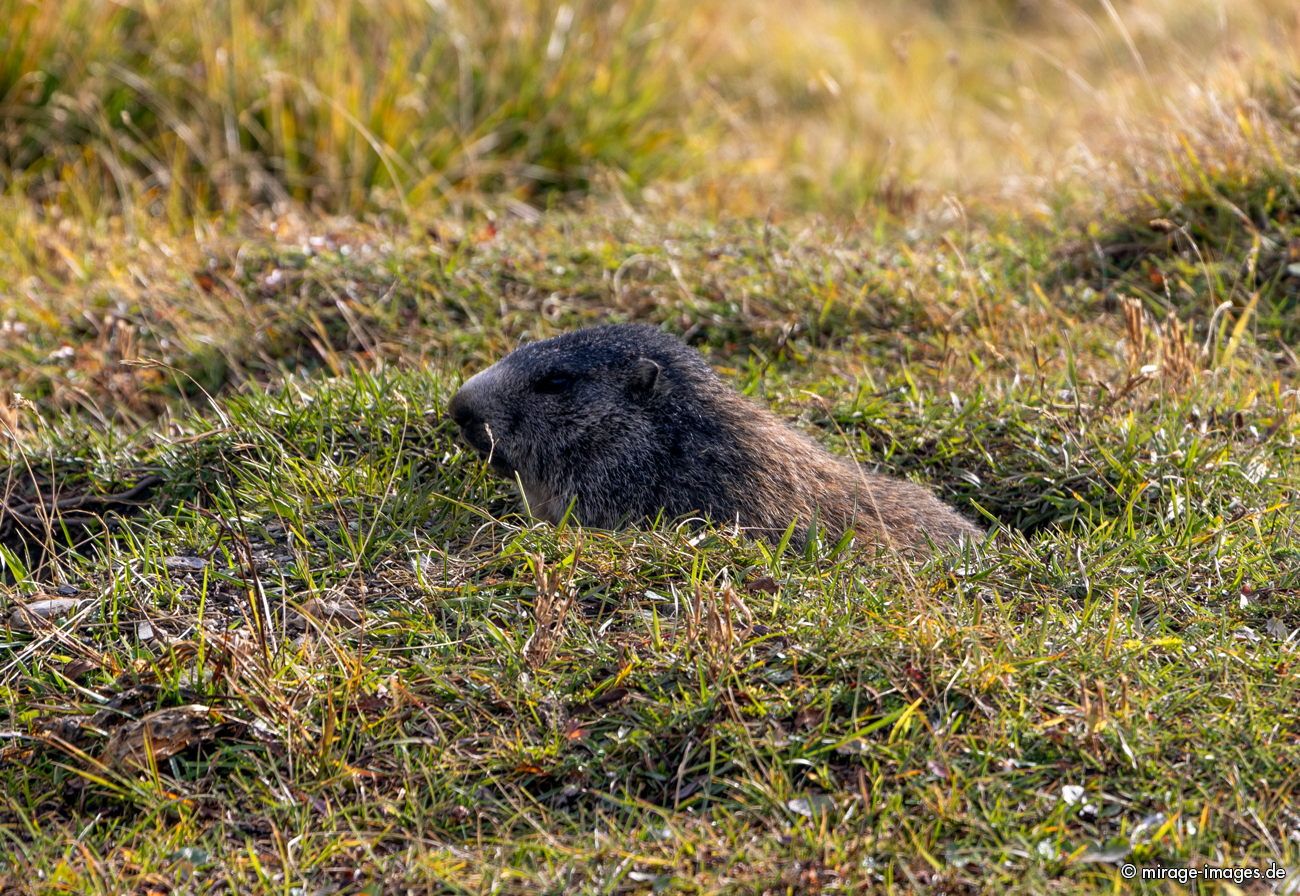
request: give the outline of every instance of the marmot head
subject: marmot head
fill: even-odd
[[[490,461],[495,470],[510,477],[517,473],[526,484],[571,482],[585,465],[616,454],[623,462],[654,447],[656,422],[685,391],[715,375],[700,355],[670,335],[649,325],[604,325],[521,346],[464,383],[449,404],[449,414],[458,425],[466,442]]]

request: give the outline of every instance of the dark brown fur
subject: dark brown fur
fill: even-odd
[[[909,552],[981,538],[980,530],[920,485],[864,471],[851,461],[835,456],[723,382],[697,352],[660,330],[640,324],[594,327],[522,347],[467,382],[450,403],[450,411],[466,438],[500,473],[518,478],[531,512],[556,523],[571,506],[579,524],[608,528],[655,519],[702,515],[720,523],[733,523],[773,542],[794,522],[801,543],[813,525],[834,538],[853,528],[859,541]]]

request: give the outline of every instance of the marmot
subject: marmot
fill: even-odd
[[[522,346],[466,381],[450,402],[449,412],[467,442],[500,474],[519,480],[530,513],[555,524],[573,504],[572,519],[581,525],[610,529],[655,519],[701,515],[717,523],[731,523],[775,543],[795,521],[797,543],[803,543],[812,527],[835,539],[852,527],[858,540],[915,554],[929,544],[948,545],[982,537],[980,530],[920,485],[864,471],[850,460],[837,456],[727,385],[698,352],[652,325],[599,325]]]

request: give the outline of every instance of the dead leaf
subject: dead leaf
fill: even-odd
[[[64,665],[62,673],[68,679],[74,681],[79,681],[85,678],[92,672],[101,668],[100,664],[84,658],[74,658]]]
[[[789,810],[805,817],[811,818],[815,815],[826,813],[836,808],[836,803],[831,796],[824,794],[810,794],[809,796],[796,798],[787,801],[786,806]]]
[[[205,271],[199,271],[194,276],[195,283],[204,293],[211,293],[216,291],[218,287],[218,282],[213,275]]]
[[[362,623],[362,614],[356,604],[345,598],[311,598],[303,602],[296,612],[291,615],[288,621],[290,627],[296,629],[306,628],[309,619],[321,624],[331,624],[347,628],[356,628]]]
[[[821,709],[814,707],[805,707],[797,712],[794,719],[795,726],[806,729],[814,728],[823,724],[825,720],[825,714]]]
[[[21,631],[32,631],[39,627],[47,625],[54,620],[75,612],[83,602],[74,598],[56,597],[46,594],[37,594],[34,599],[16,607],[9,619],[10,628]]]
[[[125,723],[116,729],[105,746],[102,758],[107,765],[122,770],[146,770],[189,748],[214,739],[216,730],[223,720],[219,713],[206,705],[190,704],[155,711],[139,719]]]

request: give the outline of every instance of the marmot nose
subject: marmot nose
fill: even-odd
[[[448,412],[456,424],[462,429],[467,429],[480,419],[478,414],[467,399],[463,388],[452,399],[448,407]]]

